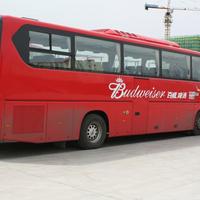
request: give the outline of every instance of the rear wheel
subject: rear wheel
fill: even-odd
[[[106,124],[104,119],[100,116],[96,114],[89,114],[84,120],[81,127],[80,135],[79,144],[81,148],[86,149],[98,148],[102,146],[106,138]]]
[[[195,120],[193,132],[193,135],[200,135],[200,112],[198,113],[197,114]]]

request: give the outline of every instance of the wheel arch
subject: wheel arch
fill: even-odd
[[[200,113],[200,109],[196,111],[195,117]]]
[[[192,135],[200,135],[199,121],[200,115],[200,110],[197,110],[196,114],[195,115],[194,122],[194,126],[193,130]]]
[[[194,124],[195,124],[197,116],[200,115],[200,110],[197,110],[194,116]]]
[[[94,110],[90,111],[85,114],[81,123],[82,124],[86,117],[91,114],[96,114],[100,116],[104,119],[106,124],[107,134],[109,134],[110,127],[108,126],[110,126],[109,121],[108,115],[103,111],[99,110]]]

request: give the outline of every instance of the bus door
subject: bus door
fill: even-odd
[[[148,98],[146,98],[142,95],[144,95],[144,91],[147,91],[149,88],[149,82],[150,84],[149,78],[140,77],[136,77],[133,81],[134,94],[133,95],[133,127],[132,125],[133,133],[136,134],[143,134],[145,133],[147,129],[148,111]]]
[[[148,105],[150,93],[152,89],[150,85],[150,78],[148,77],[154,77],[158,75],[159,69],[159,50],[151,48],[144,47],[132,45],[124,45],[124,72],[129,75],[133,75],[134,77],[133,86],[133,90],[131,94],[133,101],[133,111],[134,109],[133,116],[133,133],[136,134],[142,134],[146,132],[147,128],[148,113],[149,105]]]

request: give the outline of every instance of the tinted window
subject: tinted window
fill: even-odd
[[[29,60],[30,64],[36,67],[42,68],[57,69],[69,69],[71,65],[71,60],[70,56],[61,55],[55,54],[46,53],[38,52],[34,52],[30,51],[29,58]]]
[[[118,73],[121,71],[120,68],[120,44],[113,42],[100,40],[98,39],[94,39],[83,37],[77,37],[75,38],[76,46],[76,53],[75,51],[76,57],[75,68],[81,70],[88,71],[107,72]]]
[[[139,47],[131,45],[124,45],[124,70],[125,74],[136,75],[153,76],[151,77],[158,76],[159,74],[159,51],[154,49]]]
[[[67,69],[71,68],[71,56],[70,54],[71,50],[71,41],[70,37],[66,36],[64,36],[48,33],[44,33],[32,31],[29,31],[29,64],[30,64],[35,67],[53,69]]]
[[[166,78],[181,79],[190,79],[190,56],[185,55],[171,52],[167,52],[163,51],[162,54],[162,76]]]
[[[192,60],[192,79],[198,81],[200,81],[200,57],[193,57]]]
[[[52,49],[53,51],[66,52],[71,52],[71,41],[69,37],[65,36],[63,36],[52,34]]]
[[[43,49],[50,50],[50,39],[49,34],[37,32],[30,31],[29,34],[30,41],[29,42],[29,46],[30,48],[34,48]]]

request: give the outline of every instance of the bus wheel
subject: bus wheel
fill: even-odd
[[[198,113],[197,114],[195,119],[194,130],[193,131],[193,135],[200,135],[200,112]]]
[[[80,133],[79,146],[84,149],[89,149],[98,148],[102,146],[106,138],[106,124],[104,119],[100,116],[96,114],[89,114],[84,120],[82,124]]]

